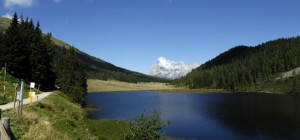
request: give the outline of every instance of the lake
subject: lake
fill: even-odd
[[[86,97],[86,104],[97,106],[98,110],[88,111],[88,116],[93,119],[110,119],[131,120],[137,117],[145,111],[151,113],[156,109],[160,114],[162,119],[171,121],[171,124],[163,129],[163,133],[168,136],[193,139],[241,139],[245,140],[250,139],[300,139],[300,96],[284,95],[259,94],[251,93],[232,93],[228,94],[220,93],[199,94],[171,93],[145,92],[117,92],[113,93],[100,93],[88,94]]]

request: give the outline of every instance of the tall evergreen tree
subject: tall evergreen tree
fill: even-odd
[[[4,54],[4,50],[6,49],[4,45],[4,34],[3,30],[0,30],[0,65],[3,64],[5,59]]]
[[[55,65],[54,62],[54,44],[51,39],[52,37],[51,33],[49,33],[44,36],[43,35],[43,39],[42,46],[46,47],[43,50],[44,58],[45,64],[44,62],[45,70],[43,74],[44,76],[44,78],[40,81],[46,85],[44,87],[49,89],[54,87],[55,83],[55,75],[54,70],[55,72],[54,65]]]
[[[21,75],[18,72],[18,65],[21,61],[23,59],[18,57],[21,53],[19,46],[22,43],[20,37],[20,27],[18,21],[18,17],[16,13],[15,13],[12,19],[12,21],[5,33],[4,39],[4,43],[5,47],[4,47],[1,55],[2,55],[4,59],[2,60],[5,61],[1,63],[2,68],[3,66],[4,65],[2,64],[7,63],[7,67],[10,72],[16,76],[17,76]]]
[[[83,98],[87,91],[86,76],[84,70],[77,57],[77,55],[74,48],[73,47],[68,50],[64,48],[62,53],[58,61],[56,69],[57,79],[56,84],[60,87],[61,91],[65,93],[68,96],[74,101],[79,103],[83,103]]]
[[[4,63],[7,63],[8,72],[15,76],[15,77],[29,81],[35,82],[42,85],[41,88],[48,89],[54,87],[54,75],[52,66],[53,66],[52,50],[53,46],[54,46],[50,35],[43,36],[40,25],[38,21],[35,27],[32,19],[28,19],[24,20],[22,16],[21,16],[19,21],[16,13],[15,13],[10,26],[7,29],[1,40],[2,40],[0,53],[1,57],[0,58],[1,65],[3,68]]]

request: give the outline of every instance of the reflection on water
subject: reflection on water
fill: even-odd
[[[112,93],[90,94],[86,97],[87,104],[95,105],[100,109],[88,112],[89,117],[96,119],[116,119],[129,120],[145,111],[150,112],[157,110],[161,113],[161,117],[166,120],[170,120],[172,124],[164,128],[163,132],[167,135],[171,136],[198,139],[300,139],[300,97],[296,96],[282,95],[252,94],[246,93],[224,94],[164,94],[152,92],[132,92],[128,93]]]

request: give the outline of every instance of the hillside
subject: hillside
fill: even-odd
[[[22,119],[18,118],[16,112],[13,110],[8,110],[3,112],[3,116],[9,116],[11,120],[10,124],[12,133],[14,134],[14,138],[24,140],[29,139],[50,140],[57,140],[92,139],[96,140],[101,139],[120,139],[121,135],[127,128],[128,124],[124,121],[112,120],[92,120],[87,118],[86,110],[79,105],[72,102],[65,96],[60,92],[55,92],[54,94],[50,95],[46,98],[38,102],[23,106],[23,113]]]
[[[139,82],[169,82],[168,80],[160,78],[149,76],[141,73],[135,72],[122,68],[116,66],[110,63],[104,61],[100,59],[89,55],[77,49],[76,48],[77,55],[82,63],[89,79],[93,79],[106,80],[112,79],[120,81],[136,83]],[[71,47],[70,45],[54,37],[53,36],[51,40],[55,43],[55,48],[56,52],[54,58],[58,58],[57,57],[61,52],[62,54],[62,49],[64,46],[67,50]],[[2,29],[6,29],[10,24],[11,20],[10,20],[6,18],[0,18],[0,30]]]
[[[293,38],[284,38],[264,43],[254,47],[246,46],[237,46],[219,55],[213,59],[205,63],[182,78],[177,80],[174,82],[178,85],[186,86],[190,88],[218,88],[239,91],[256,91],[269,92],[290,93],[299,92],[300,86],[300,79],[298,74],[282,79],[277,79],[283,74],[299,67],[300,67],[300,37]]]
[[[7,28],[10,24],[11,20],[7,18],[0,18],[0,30]]]

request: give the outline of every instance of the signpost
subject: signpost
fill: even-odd
[[[16,95],[15,93],[14,104],[14,109],[15,107],[15,103],[17,99],[18,112],[17,110],[18,116],[18,117],[22,117],[22,113],[23,97],[24,92],[25,94],[24,85],[24,80],[21,80],[21,84],[20,91],[17,92],[18,83],[13,83],[14,88],[15,86],[15,91]],[[33,98],[36,96],[36,92],[34,92],[34,89],[36,84],[34,82],[30,82],[30,92],[27,94],[29,94],[29,98],[31,103],[33,102]]]
[[[32,82],[30,84],[30,89],[34,89],[35,88],[35,84],[36,83]]]
[[[15,87],[14,99],[13,103],[14,101],[14,110],[15,112],[15,107],[16,101],[17,91],[18,83],[13,83],[14,88]]]
[[[21,92],[19,90],[17,93],[17,100],[20,101],[21,99]]]
[[[18,106],[18,116],[21,117],[22,116],[22,112],[23,98],[22,98],[24,91],[24,82],[25,81],[21,80],[21,85],[20,94],[18,94],[19,105]]]
[[[33,92],[35,87],[35,83],[34,82],[30,82],[30,88],[29,97],[31,104],[33,100],[33,96],[35,96],[35,92]]]

